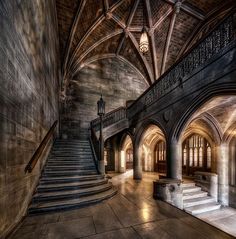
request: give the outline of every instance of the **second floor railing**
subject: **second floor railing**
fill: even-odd
[[[104,128],[126,118],[126,108],[124,107],[120,107],[106,114],[105,115],[103,118],[103,126]],[[98,131],[100,126],[100,118],[96,118],[95,120],[91,121],[91,128],[92,128],[96,131]]]

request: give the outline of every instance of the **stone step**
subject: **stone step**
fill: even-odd
[[[197,192],[201,191],[201,187],[194,186],[190,186],[188,187],[183,187],[183,193]]]
[[[72,190],[82,188],[88,188],[97,186],[108,183],[108,179],[104,178],[103,179],[84,181],[66,182],[52,183],[48,182],[47,184],[42,184],[41,182],[37,188],[37,192],[48,192],[66,190]]]
[[[88,175],[97,174],[96,170],[73,170],[69,171],[56,171],[58,172],[53,171],[49,171],[43,172],[42,176],[48,176],[48,177],[52,176],[56,177],[54,176],[67,176],[71,175],[76,176]]]
[[[86,162],[88,161],[49,161],[48,160],[47,165],[54,166],[59,166],[68,165],[68,166],[72,165],[77,166],[79,165],[84,166],[82,165],[87,166],[85,165],[90,166],[94,166],[94,161]]]
[[[183,189],[187,187],[191,187],[196,186],[194,182],[190,182],[192,183],[184,183],[181,185]]]
[[[30,206],[29,211],[28,209],[29,214],[37,214],[46,213],[50,212],[57,211],[57,212],[61,210],[72,209],[78,208],[95,203],[97,203],[109,198],[115,195],[118,191],[113,188],[110,189],[103,192],[92,195],[85,197],[80,198],[76,198],[68,200],[69,199],[63,200],[50,202],[40,203],[35,203]]]
[[[200,192],[193,192],[187,193],[183,193],[183,200],[196,198],[205,197],[209,194],[208,193],[203,191],[198,191]]]
[[[76,158],[74,157],[83,158],[90,157],[92,158],[93,156],[91,152],[89,153],[83,153],[79,154],[71,153],[65,153],[67,154],[63,153],[52,153],[51,152],[50,157],[56,157],[60,158],[63,157],[67,157],[65,158],[71,157]]]
[[[78,165],[80,166],[76,165],[67,166],[61,165],[63,166],[59,165],[60,166],[56,165],[52,166],[48,165],[44,168],[44,172],[53,171],[64,171],[79,170],[94,170],[96,169],[95,165],[88,166],[86,165]]]
[[[81,152],[82,151],[91,151],[91,147],[90,146],[86,147],[88,146],[84,147],[75,147],[77,146],[73,147],[63,147],[59,146],[57,147],[53,147],[53,151],[64,151],[62,150],[69,151],[77,151]]]
[[[71,161],[72,162],[93,162],[94,159],[91,157],[84,158],[74,157],[51,157],[48,159],[48,163],[50,161],[65,162],[63,161],[67,162]]]
[[[67,150],[69,151],[51,151],[50,155],[67,155],[65,156],[70,155],[76,155],[74,156],[81,155],[85,155],[92,154],[92,153],[91,149],[90,151],[78,151],[74,152]]]
[[[53,144],[56,146],[60,146],[64,147],[69,146],[79,146],[81,147],[86,146],[86,147],[90,146],[90,143],[88,142],[76,142],[78,141],[74,142],[59,142],[57,141]]]
[[[74,176],[64,176],[56,177],[58,176],[45,177],[41,177],[40,182],[40,184],[51,184],[55,183],[55,184],[59,183],[76,182],[90,181],[102,179],[105,177],[102,175],[95,174],[97,175],[92,175]]]
[[[184,208],[190,207],[194,206],[208,203],[212,203],[215,202],[215,199],[211,197],[207,196],[208,197],[203,197],[191,199],[187,199],[183,201],[183,204]]]
[[[55,149],[55,148],[51,151],[54,153],[81,153],[79,154],[83,153],[87,153],[87,152],[91,153],[91,149],[90,148],[86,149]]]
[[[199,214],[202,213],[211,211],[215,210],[220,209],[221,205],[215,202],[210,202],[212,203],[208,203],[194,206],[185,208],[184,210],[189,213],[193,215]]]
[[[39,202],[48,202],[58,200],[71,199],[75,198],[88,196],[106,191],[112,188],[112,184],[108,183],[92,187],[79,189],[79,188],[71,190],[49,191],[51,192],[39,192],[34,195],[33,200],[33,204]]]

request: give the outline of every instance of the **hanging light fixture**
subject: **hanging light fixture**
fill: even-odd
[[[143,28],[142,33],[140,39],[140,45],[139,43],[140,52],[144,53],[143,54],[147,52],[148,52],[149,49],[148,36],[145,28]]]
[[[148,53],[149,48],[148,35],[145,27],[144,24],[145,15],[144,10],[144,6],[143,9],[143,26],[142,33],[140,39],[139,48],[141,53],[142,52],[144,55],[147,51]]]

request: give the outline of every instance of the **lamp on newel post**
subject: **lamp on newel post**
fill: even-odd
[[[103,117],[105,113],[105,102],[102,97],[102,95],[101,94],[100,100],[97,101],[97,108],[98,112],[96,113],[99,115],[100,119],[100,132],[99,143],[100,145],[99,150],[99,154],[98,169],[100,174],[105,174],[104,154],[104,147],[103,130]]]

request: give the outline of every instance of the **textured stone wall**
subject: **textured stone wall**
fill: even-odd
[[[81,70],[70,82],[67,92],[68,97],[64,104],[62,116],[62,133],[64,137],[75,138],[83,138],[87,136],[88,129],[90,121],[97,117],[97,101],[100,97],[101,91],[106,104],[106,112],[108,112],[119,107],[125,106],[127,100],[135,100],[148,86],[144,79],[132,68],[128,65],[114,58],[110,59],[105,59],[92,63]]]
[[[25,174],[24,169],[47,132],[55,120],[58,119],[58,89],[59,75],[58,66],[57,25],[54,1],[52,0],[43,1],[15,0],[0,0],[0,27],[1,31],[0,38],[0,238],[4,238],[6,233],[18,222],[25,213],[33,191],[37,182],[45,158],[50,148],[50,143],[32,174]]]

